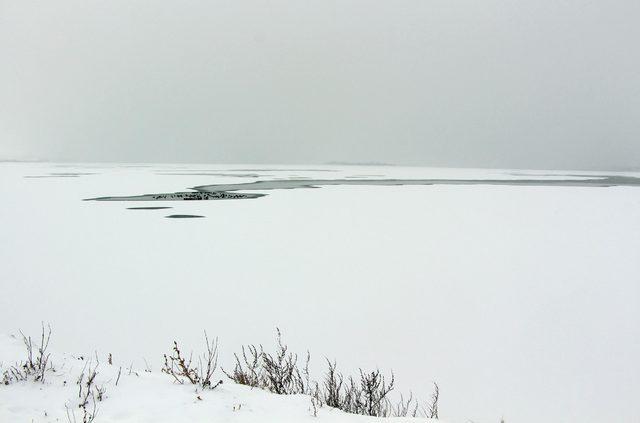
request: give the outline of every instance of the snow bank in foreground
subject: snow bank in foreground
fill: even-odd
[[[78,380],[84,372],[83,380],[85,385],[87,376],[98,360],[97,373],[94,384],[104,392],[102,400],[95,401],[95,423],[110,422],[275,422],[279,423],[313,421],[342,423],[379,421],[379,418],[350,414],[325,406],[314,409],[311,397],[304,395],[277,395],[258,389],[236,384],[227,380],[214,390],[203,390],[192,385],[180,385],[175,383],[166,375],[158,371],[146,371],[142,369],[129,369],[127,365],[115,361],[109,365],[107,357],[85,357],[52,354],[51,358],[55,371],[48,371],[43,383],[30,380],[0,385],[0,422],[83,422],[83,411],[79,406],[80,400]],[[0,340],[0,376],[13,365],[26,359],[25,348],[18,336],[3,336]],[[429,419],[388,418],[389,422],[433,421]],[[86,407],[90,413],[94,412],[93,401]]]

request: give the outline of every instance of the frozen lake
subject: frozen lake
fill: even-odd
[[[520,422],[636,422],[640,420],[640,188],[635,184],[640,173],[538,172],[386,167],[211,165],[115,165],[24,163],[0,163],[2,295],[0,299],[0,332],[36,332],[42,320],[53,324],[55,351],[112,354],[143,366],[143,356],[156,369],[174,339],[200,349],[202,329],[220,337],[224,365],[243,342],[271,345],[276,325],[296,351],[311,350],[313,368],[322,369],[324,357],[335,358],[343,370],[377,366],[395,371],[399,390],[428,395],[434,379],[441,387],[441,417],[456,422]],[[149,201],[81,201],[88,198],[190,193],[222,201],[171,201],[179,198],[159,198]],[[424,182],[413,184],[376,183],[385,180]],[[317,189],[292,189],[308,184],[322,186]],[[167,216],[201,216],[205,218],[171,218]],[[236,185],[258,183],[248,190]]]

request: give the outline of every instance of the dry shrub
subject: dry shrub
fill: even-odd
[[[55,369],[50,362],[50,353],[47,351],[51,337],[52,330],[48,325],[46,330],[44,324],[42,324],[40,341],[39,345],[34,344],[31,336],[26,336],[20,331],[21,336],[26,349],[26,355],[25,360],[11,366],[3,372],[2,379],[2,384],[7,385],[19,381],[26,381],[31,379],[35,382],[39,382],[44,383],[48,372],[55,372]]]
[[[345,377],[338,369],[335,361],[326,360],[328,367],[321,384],[310,381],[309,372],[310,355],[308,351],[303,367],[298,364],[298,356],[290,351],[287,345],[283,343],[281,331],[277,328],[276,337],[276,349],[274,353],[265,352],[262,345],[244,345],[240,354],[235,353],[235,368],[230,372],[222,371],[234,382],[248,386],[261,388],[277,394],[287,395],[294,394],[306,394],[311,396],[311,411],[316,416],[319,407],[326,405],[349,413],[381,417],[395,416],[400,417],[421,417],[438,418],[438,404],[439,390],[437,385],[430,401],[423,405],[410,393],[406,401],[402,394],[396,404],[389,397],[395,386],[395,378],[392,372],[388,378],[379,370],[364,371],[360,368],[358,377]]]
[[[230,379],[237,383],[254,387],[258,387],[274,393],[283,395],[300,394],[309,394],[313,391],[309,378],[309,369],[310,355],[307,351],[305,362],[301,368],[298,364],[298,355],[290,352],[287,345],[283,343],[280,330],[276,328],[277,332],[276,338],[277,346],[275,353],[265,352],[262,346],[249,345],[242,347],[242,360],[238,354],[234,354],[236,363],[234,369],[231,373],[224,372]]]
[[[180,384],[184,383],[186,379],[190,384],[198,385],[202,388],[214,389],[222,383],[223,380],[213,383],[212,379],[217,368],[218,356],[218,338],[210,341],[206,332],[205,333],[206,352],[201,355],[198,359],[197,366],[193,361],[193,357],[191,353],[188,359],[184,357],[176,341],[175,340],[171,355],[164,354],[164,366],[161,371],[173,377],[174,381]]]

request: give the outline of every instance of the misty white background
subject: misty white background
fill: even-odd
[[[342,160],[459,166],[546,168],[637,168],[640,161],[640,75],[637,70],[640,65],[640,2],[633,0],[561,0],[516,1],[428,0],[369,1],[360,0],[132,1],[62,0],[58,1],[0,0],[0,158],[37,158],[63,160],[175,162],[257,162],[302,163]]]

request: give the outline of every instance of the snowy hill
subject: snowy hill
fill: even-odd
[[[380,421],[380,418],[351,414],[318,403],[307,395],[277,395],[258,388],[253,388],[235,383],[220,373],[225,382],[213,389],[205,389],[196,385],[175,383],[171,377],[159,371],[152,371],[130,368],[97,354],[92,357],[52,354],[45,375],[44,380],[40,380],[38,375],[20,381],[5,379],[0,387],[0,422],[134,422],[138,423],[185,422],[245,422],[276,423],[299,422],[352,423]],[[24,344],[18,335],[0,337],[0,375],[11,372],[11,367],[24,361],[26,357]],[[425,418],[384,418],[388,422],[433,421]],[[91,377],[95,370],[95,379]],[[86,400],[85,407],[80,406]]]

